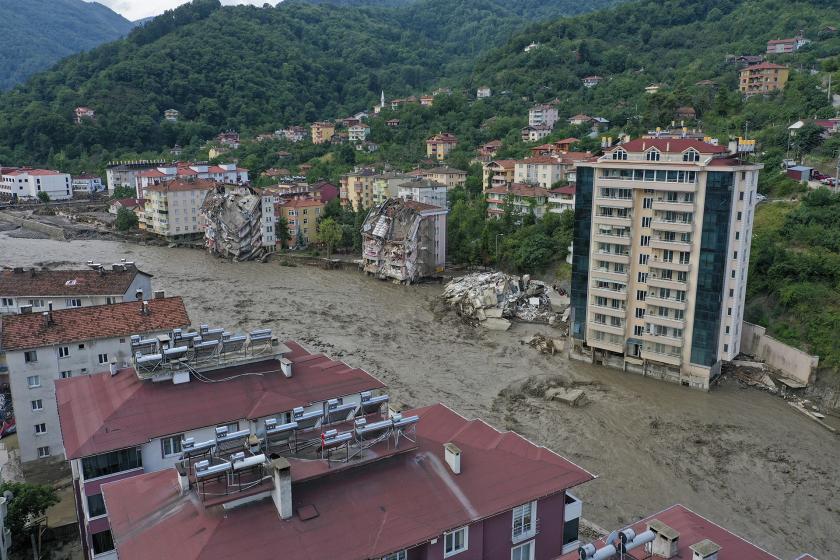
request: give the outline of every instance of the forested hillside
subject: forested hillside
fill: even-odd
[[[9,88],[39,71],[46,69],[62,58],[116,39],[128,33],[134,24],[99,3],[80,0],[1,0],[0,5],[0,19],[3,23],[3,38],[0,42],[0,90]]]
[[[71,58],[0,98],[0,160],[24,163],[46,162],[51,155],[63,151],[70,160],[92,153],[153,149],[207,137],[224,128],[253,129],[305,123],[370,106],[384,89],[390,97],[414,93],[441,81],[458,81],[468,74],[476,57],[526,25],[526,21],[500,0],[418,0],[402,8],[320,6],[296,0],[288,0],[275,7],[233,6],[222,8],[217,0],[196,0],[153,20],[121,40]],[[72,110],[78,104],[96,109],[97,119],[78,128],[71,122]],[[174,126],[161,123],[164,109],[178,108],[184,121]],[[560,10],[571,4],[566,0],[544,2]]]

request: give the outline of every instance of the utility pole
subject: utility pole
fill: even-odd
[[[840,188],[840,150],[838,150],[838,156],[836,165],[834,182],[833,187],[833,192],[837,193]]]

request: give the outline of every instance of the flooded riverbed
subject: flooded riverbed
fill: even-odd
[[[519,342],[536,332],[551,333],[546,326],[518,325],[506,333],[478,333],[434,305],[440,286],[403,287],[377,281],[351,270],[327,271],[308,266],[286,267],[273,263],[228,263],[196,250],[147,247],[107,241],[60,242],[36,239],[14,239],[0,232],[0,266],[22,266],[51,263],[69,266],[89,260],[110,264],[126,257],[154,276],[154,287],[184,298],[194,325],[207,323],[235,330],[263,327],[371,372],[390,386],[393,398],[413,407],[441,401],[468,417],[482,417],[498,427],[516,430],[600,476],[576,491],[584,500],[584,516],[605,528],[614,528],[678,502],[706,515],[786,560],[808,550],[823,558],[840,558],[840,543],[833,537],[840,522],[840,443],[835,436],[797,413],[777,397],[727,384],[707,394],[649,379],[572,362],[560,356],[546,356]],[[586,391],[588,404],[575,409],[538,397],[548,382],[575,384]]]

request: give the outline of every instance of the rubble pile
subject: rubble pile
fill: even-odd
[[[471,322],[475,322],[491,329],[506,330],[510,325],[510,321],[516,320],[554,325],[558,320],[558,316],[552,309],[548,286],[542,282],[531,280],[529,276],[518,277],[499,272],[477,273],[455,278],[447,284],[441,296],[460,316]]]
[[[529,346],[538,350],[542,353],[552,355],[558,352],[562,352],[564,348],[564,341],[561,339],[556,339],[547,337],[541,334],[534,334],[531,339],[526,342]]]

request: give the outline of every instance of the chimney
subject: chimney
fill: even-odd
[[[135,296],[137,300],[142,300],[144,295],[144,293],[142,289],[138,288],[135,293]]]
[[[282,457],[273,460],[271,464],[274,487],[271,494],[276,508],[282,520],[286,520],[292,518],[292,483],[291,478],[290,465],[287,459]]]
[[[666,559],[670,559],[676,556],[678,552],[679,540],[680,533],[657,519],[653,519],[648,524],[648,529],[654,533],[654,539],[651,543],[651,552],[654,556]]]
[[[692,551],[692,560],[718,560],[718,554],[721,548],[718,544],[708,539],[705,539],[689,547]]]
[[[187,468],[182,462],[178,462],[174,465],[178,474],[180,493],[182,495],[188,492],[190,486],[189,481]]]
[[[449,442],[444,444],[444,453],[446,462],[454,474],[459,475],[461,472],[461,450],[453,443]]]
[[[287,358],[283,357],[284,358],[280,358],[281,369],[283,374],[286,378],[291,378],[293,374],[292,367],[292,361]]]
[[[163,299],[165,296],[165,291],[163,290],[157,290],[155,291],[154,292],[154,299]]]
[[[53,324],[53,305],[52,301],[48,301],[48,324]]]
[[[43,312],[42,315],[44,318],[44,323],[46,327],[50,326],[51,323],[50,314],[49,312]]]
[[[149,303],[146,299],[142,301],[141,311],[141,315],[149,315],[150,313]]]
[[[116,361],[111,361],[109,365],[109,369],[110,373],[111,376],[115,376],[117,374],[118,370]]]

